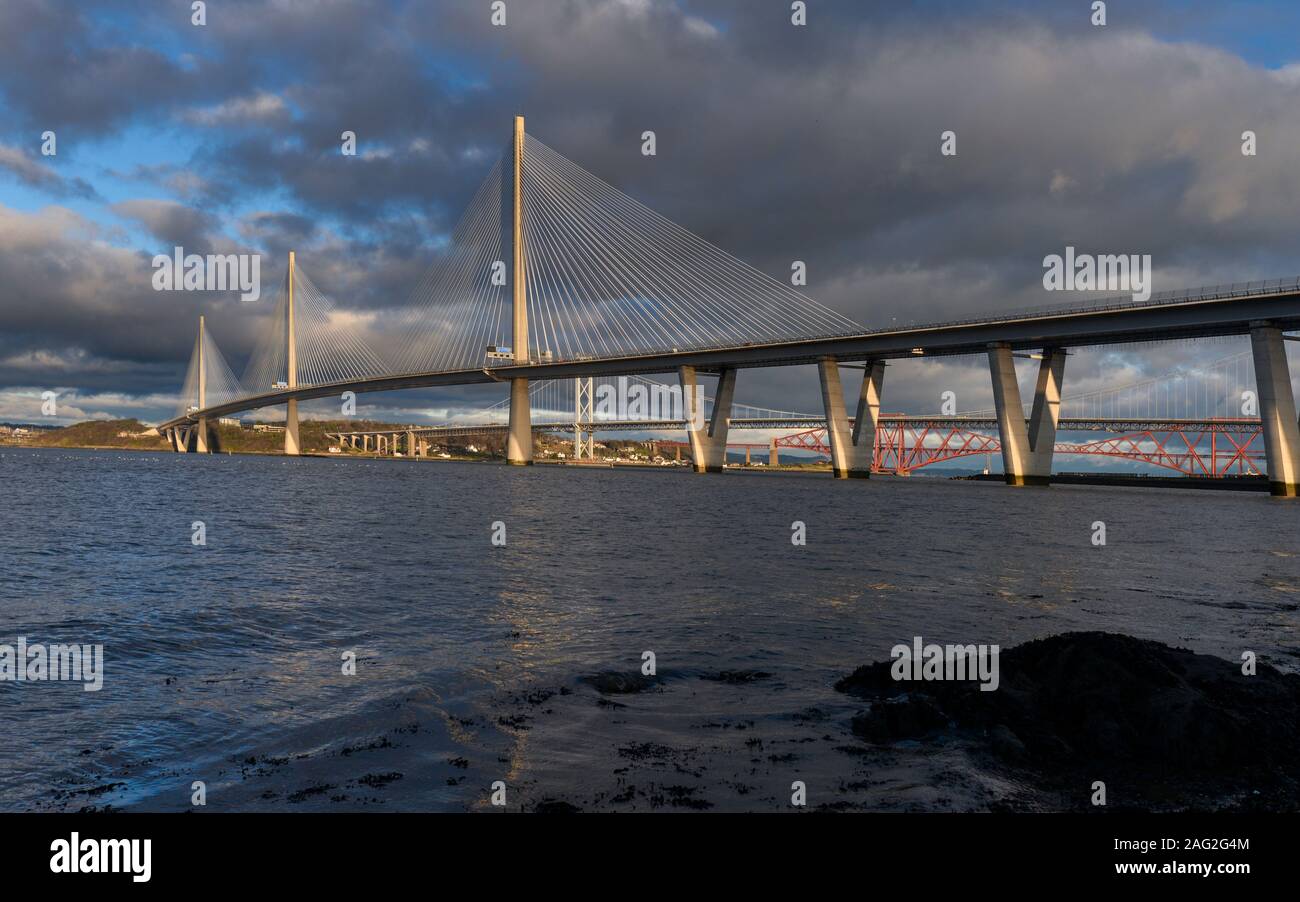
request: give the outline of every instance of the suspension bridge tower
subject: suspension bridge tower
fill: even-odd
[[[290,250],[289,254],[287,288],[287,368],[286,382],[288,389],[297,388],[297,365],[294,296],[295,268],[295,252]],[[286,421],[284,451],[286,455],[296,456],[300,454],[298,403],[296,398],[290,398],[286,405]]]
[[[204,317],[200,314],[199,321],[198,350],[198,407],[201,411],[207,407],[206,389],[207,375],[207,364],[205,352],[205,326]],[[196,449],[197,453],[209,453],[208,423],[206,418],[200,417],[197,422]]]
[[[524,118],[518,115],[514,120],[513,148],[511,222],[511,240],[513,257],[511,279],[513,292],[512,350],[515,366],[530,363],[523,221],[522,172],[525,136]],[[510,381],[510,409],[507,442],[507,460],[510,465],[522,466],[533,464],[533,444],[528,379],[513,377]]]

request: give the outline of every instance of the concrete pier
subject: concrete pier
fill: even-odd
[[[196,432],[196,453],[210,453],[208,423],[206,418],[200,418],[197,423]]]
[[[868,478],[874,461],[877,426],[879,422],[881,397],[885,367],[884,360],[867,361],[864,371],[852,435],[853,458],[850,464],[849,477]]]
[[[533,464],[533,442],[528,379],[511,379],[509,430],[507,437],[507,460],[510,465],[521,466]]]
[[[1280,329],[1267,323],[1252,324],[1251,342],[1256,374],[1259,409],[1265,446],[1270,493],[1282,497],[1297,497],[1300,484],[1300,429],[1283,335]]]
[[[1031,456],[1031,473],[1045,482],[1050,481],[1060,409],[1062,384],[1066,354],[1063,348],[1044,348],[1040,362],[1032,410],[1028,428],[1029,448]]]
[[[291,398],[287,403],[284,454],[293,456],[300,455],[301,446],[299,432],[298,401]]]
[[[869,478],[874,454],[875,431],[879,416],[880,395],[884,365],[882,361],[869,362],[865,367],[855,423],[850,426],[847,416],[838,361],[826,356],[817,363],[827,424],[828,443],[831,449],[833,475],[837,478]]]
[[[1030,423],[1026,424],[1012,351],[1007,344],[990,345],[988,351],[1005,477],[1008,485],[1049,485],[1059,412],[1065,355],[1064,349],[1054,348],[1043,349]]]
[[[704,396],[699,386],[695,367],[683,366],[678,369],[683,399],[683,413],[691,446],[694,469],[698,473],[721,473],[726,460],[726,446],[729,423],[729,416],[735,389],[736,369],[720,370],[712,414],[706,422],[703,408]]]

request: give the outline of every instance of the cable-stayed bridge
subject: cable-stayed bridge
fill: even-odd
[[[242,377],[235,377],[202,323],[177,415],[159,426],[178,450],[208,450],[208,420],[242,411],[286,405],[285,453],[299,453],[298,402],[344,393],[508,382],[507,460],[514,465],[532,463],[532,385],[549,380],[676,373],[693,464],[698,472],[719,472],[725,459],[737,374],[741,368],[817,364],[822,391],[824,434],[836,477],[867,476],[876,463],[885,367],[890,360],[979,353],[989,357],[998,448],[1009,484],[1046,484],[1052,471],[1068,348],[1213,336],[1250,335],[1267,474],[1274,494],[1295,496],[1300,482],[1300,433],[1284,343],[1286,331],[1300,329],[1300,279],[1253,282],[1081,305],[1071,305],[951,322],[871,331],[753,268],[646,207],[525,133],[521,117],[510,140],[403,312],[387,316],[376,334],[317,289],[291,255],[271,327],[262,337]],[[1033,399],[1026,407],[1016,378],[1015,359],[1028,351],[1040,361]],[[849,417],[840,376],[845,365],[863,372],[854,417]],[[716,377],[712,412],[704,410],[701,376]]]

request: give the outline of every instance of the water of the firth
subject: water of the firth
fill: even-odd
[[[972,766],[959,748],[866,750],[847,725],[858,704],[831,689],[835,680],[917,635],[940,642],[1015,644],[1069,630],[1105,629],[1236,659],[1249,648],[1286,670],[1299,670],[1300,533],[1295,505],[1251,493],[1063,487],[1040,490],[920,478],[838,482],[826,477],[736,473],[702,478],[677,470],[575,468],[18,449],[1,453],[0,641],[103,643],[106,673],[102,692],[85,692],[75,683],[0,683],[5,740],[0,766],[0,807],[7,810],[103,808],[186,810],[194,780],[206,783],[208,810],[462,810],[487,806],[493,781],[504,781],[512,810],[558,799],[584,809],[788,810],[792,780],[806,781],[810,807],[977,809],[1029,790]],[[582,678],[605,671],[638,674],[646,650],[656,655],[658,681],[638,694],[602,694]],[[791,545],[792,522],[806,523],[807,546]],[[507,546],[491,545],[494,520],[505,523]],[[195,520],[206,524],[206,547],[191,544]],[[1092,545],[1094,521],[1106,523],[1107,545]],[[356,652],[357,675],[342,674],[342,655]]]

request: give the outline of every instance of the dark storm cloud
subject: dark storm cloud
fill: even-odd
[[[316,232],[316,224],[308,217],[289,213],[261,212],[245,217],[241,231],[247,239],[272,247],[289,247],[306,241]]]
[[[193,200],[213,197],[216,193],[212,185],[192,170],[175,164],[162,163],[160,164],[136,165],[124,171],[111,169],[106,169],[104,174],[118,181],[135,183],[162,188],[173,195],[184,200]]]
[[[184,135],[187,152],[168,163],[121,167],[130,195],[110,208],[160,243],[194,250],[241,245],[268,255],[263,281],[274,283],[291,248],[315,281],[351,309],[401,305],[507,138],[513,114],[525,114],[532,135],[725,250],[784,280],[794,259],[809,263],[809,295],[868,325],[943,318],[1066,299],[1041,290],[1042,258],[1070,244],[1092,251],[1151,254],[1160,288],[1300,272],[1294,241],[1300,197],[1300,69],[1266,70],[1213,47],[1158,40],[1143,28],[1171,14],[1164,4],[1131,4],[1103,30],[1087,25],[1086,4],[812,4],[807,28],[790,26],[788,3],[564,0],[508,4],[509,26],[492,27],[487,3],[281,2],[238,0],[209,5],[206,28],[189,26],[188,3],[78,4],[17,0],[0,7],[0,94],[22,123],[109,136],[133,122]],[[24,214],[1,207],[2,343],[62,360],[66,348],[87,348],[94,359],[185,362],[200,305],[233,361],[247,354],[266,310],[224,299],[145,295],[153,246],[130,251],[89,242],[89,224],[58,208]],[[967,377],[983,393],[982,360],[903,365],[891,372],[894,405],[930,405],[937,385]],[[807,374],[746,375],[766,404],[805,403]],[[1081,356],[1070,373],[1080,377],[1116,363]],[[1258,132],[1259,155],[1242,157],[1240,134]],[[940,156],[940,133],[956,132],[958,156]],[[357,132],[358,157],[338,152],[344,130]],[[656,131],[658,155],[639,153],[644,130]],[[1178,359],[1176,351],[1140,355],[1153,367]]]
[[[8,0],[0,6],[0,91],[7,105],[28,125],[41,129],[71,129],[79,133],[102,133],[121,120],[174,100],[182,94],[190,76],[177,64],[158,51],[135,42],[129,34],[116,34],[94,27],[90,15],[120,9],[139,9],[138,4],[106,3],[101,6],[55,0]],[[159,4],[156,9],[180,14],[181,4]]]
[[[110,208],[120,216],[137,222],[144,227],[167,249],[178,246],[197,252],[208,248],[217,225],[216,219],[210,214],[174,201],[146,199],[121,201]]]
[[[139,390],[175,391],[167,380],[156,381],[159,372],[174,372],[187,361],[200,313],[218,320],[222,343],[241,353],[250,347],[268,305],[243,304],[230,292],[160,292],[152,290],[152,255],[163,248],[139,251],[114,246],[103,240],[104,228],[64,208],[50,207],[30,215],[0,206],[0,272],[3,276],[3,301],[0,305],[0,380],[7,372],[10,384],[27,385],[38,376],[43,384],[91,384],[108,388],[137,383]],[[186,214],[160,213],[153,207],[138,211],[142,219],[153,221],[169,253],[175,238],[200,240],[203,233]],[[224,244],[211,248],[195,245],[186,248],[198,252],[233,249]],[[150,385],[137,382],[142,373],[154,374]]]
[[[0,168],[23,184],[40,190],[54,197],[77,197],[85,199],[97,199],[98,196],[92,185],[80,178],[65,178],[52,168],[22,149],[0,144]]]

